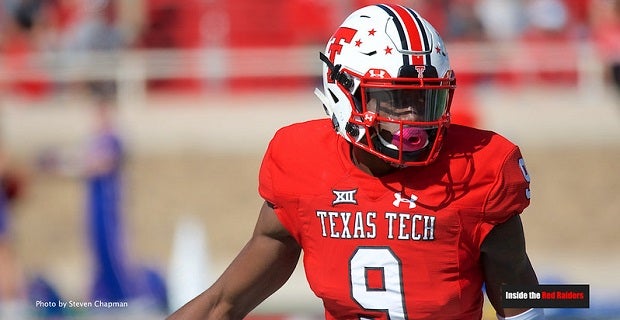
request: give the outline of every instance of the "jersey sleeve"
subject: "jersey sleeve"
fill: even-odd
[[[273,167],[274,165],[272,155],[274,148],[275,150],[274,144],[275,144],[274,140],[271,140],[264,156],[259,170],[259,185],[258,190],[261,197],[275,206],[277,206],[277,199],[276,192],[273,185]]]
[[[519,148],[515,146],[502,163],[498,174],[486,197],[483,209],[483,224],[482,228],[483,234],[482,240],[495,225],[505,222],[514,215],[522,213],[525,208],[530,204],[530,178],[526,168],[524,160],[520,152]]]
[[[285,149],[281,140],[279,131],[270,142],[262,161],[259,172],[259,185],[258,190],[261,197],[266,201],[272,204],[275,213],[282,224],[293,237],[299,242],[300,238],[301,221],[295,212],[292,197],[282,190],[288,189],[282,186],[287,179],[287,175],[284,169],[284,162],[286,157],[280,151]]]

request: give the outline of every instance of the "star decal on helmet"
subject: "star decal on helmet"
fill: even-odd
[[[368,34],[370,36],[374,36],[376,32],[376,30],[374,28],[370,30],[369,29]]]
[[[384,49],[386,55],[388,54],[392,54],[392,49],[394,49],[388,46]]]
[[[435,48],[436,53],[440,54],[444,56],[446,56],[445,52],[442,49],[438,44]]]
[[[363,42],[362,41],[358,39],[358,40],[355,41],[355,45],[356,47],[360,47]]]

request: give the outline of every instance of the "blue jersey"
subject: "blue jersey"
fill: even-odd
[[[96,157],[104,157],[113,162],[112,167],[107,171],[90,175],[87,180],[87,220],[89,233],[95,261],[95,280],[91,295],[95,299],[113,300],[118,301],[126,300],[129,296],[129,274],[125,253],[121,206],[121,181],[122,175],[123,149],[120,139],[111,132],[94,137],[89,147],[89,158]]]
[[[90,175],[87,181],[88,194],[87,207],[87,221],[94,261],[94,282],[91,291],[92,300],[111,301],[127,301],[139,298],[152,303],[166,310],[167,306],[165,285],[163,279],[156,271],[145,267],[132,265],[129,260],[127,252],[123,223],[122,196],[122,176],[124,153],[123,147],[119,137],[111,133],[96,136],[91,142],[89,151],[91,157],[104,157],[113,164],[109,170],[95,174]]]
[[[0,237],[8,232],[8,205],[6,197],[2,183],[2,181],[0,178]]]

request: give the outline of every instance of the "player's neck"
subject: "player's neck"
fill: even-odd
[[[350,158],[354,165],[364,172],[372,176],[376,177],[380,177],[390,173],[398,169],[381,159],[359,148],[355,147],[351,147]]]

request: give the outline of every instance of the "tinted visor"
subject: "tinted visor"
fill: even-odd
[[[449,95],[449,89],[445,88],[430,89],[414,88],[416,89],[409,88],[405,89],[397,88],[373,87],[366,87],[364,90],[365,99],[367,111],[375,112],[380,117],[395,120],[413,121],[420,122],[431,122],[438,121],[444,114],[448,105]]]

